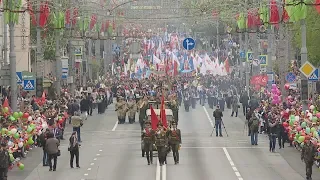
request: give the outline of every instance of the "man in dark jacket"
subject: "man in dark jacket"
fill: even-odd
[[[0,150],[0,180],[7,180],[7,175],[9,166],[11,165],[10,156],[6,146],[8,144],[4,141],[3,140],[0,144],[1,145]]]
[[[312,172],[312,167],[314,163],[315,157],[317,150],[316,148],[310,140],[310,139],[308,136],[306,139],[307,141],[305,145],[303,147],[301,154],[301,160],[305,162],[306,166],[306,178],[307,180],[311,180]]]
[[[244,117],[246,115],[246,111],[248,107],[249,98],[246,92],[244,92],[240,98],[240,102],[242,105]]]
[[[50,130],[49,129],[45,129],[47,130],[40,135],[40,142],[43,149],[43,166],[48,166],[48,155],[45,149],[46,141],[48,133],[50,133]]]
[[[215,119],[216,136],[217,137],[218,137],[218,133],[221,138],[222,136],[222,131],[221,127],[223,114],[221,110],[220,111],[220,107],[218,104],[217,107],[215,111],[213,112],[213,116]]]

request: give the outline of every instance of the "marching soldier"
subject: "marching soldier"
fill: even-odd
[[[214,96],[213,89],[211,88],[208,93],[208,104],[211,109],[213,109],[214,102],[213,98],[214,100]]]
[[[170,109],[171,109],[173,113],[173,117],[177,124],[178,124],[178,114],[179,108],[177,103],[174,97],[172,97],[170,101]]]
[[[307,180],[311,180],[312,172],[312,167],[314,163],[315,157],[317,150],[313,144],[310,140],[311,139],[306,139],[307,141],[303,147],[301,154],[301,160],[305,162],[306,166],[306,178]]]
[[[148,165],[153,164],[153,146],[155,139],[155,132],[153,131],[151,127],[151,123],[148,121],[146,121],[145,124],[145,129],[143,130],[141,138],[142,138],[144,144],[144,148],[143,149],[145,154],[146,154]]]
[[[125,123],[127,108],[127,103],[125,102],[123,97],[119,97],[119,101],[116,103],[115,107],[115,111],[117,111],[118,119],[119,123],[118,121],[118,124],[123,124]]]
[[[158,153],[159,163],[160,161],[160,166],[161,166],[165,163],[166,159],[167,149],[167,145],[168,141],[166,131],[164,129],[163,125],[160,123],[158,123],[158,127],[157,131],[155,135],[155,141]]]
[[[129,102],[127,103],[128,105],[128,115],[129,123],[131,124],[135,122],[135,116],[137,111],[137,107],[135,102],[133,98],[129,98]]]
[[[138,108],[139,114],[139,121],[141,128],[142,131],[144,127],[144,122],[146,118],[146,112],[148,108],[148,100],[147,96],[143,96],[145,97],[139,101],[138,106],[139,110]]]
[[[179,162],[179,152],[180,144],[182,143],[181,138],[181,133],[180,129],[177,128],[177,124],[174,122],[172,122],[172,128],[168,131],[169,141],[169,145],[170,145],[172,150],[175,163],[176,164],[180,163]]]

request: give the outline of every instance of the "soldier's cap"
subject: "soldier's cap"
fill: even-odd
[[[145,124],[149,124],[150,126],[151,122],[149,121],[145,121]]]
[[[159,126],[163,127],[163,125],[160,121],[157,125],[159,128]]]
[[[176,122],[173,122],[170,124],[175,125],[176,125]]]

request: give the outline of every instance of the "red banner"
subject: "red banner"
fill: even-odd
[[[267,83],[268,79],[267,75],[254,75],[256,76],[252,76],[250,82],[251,85],[267,86]]]

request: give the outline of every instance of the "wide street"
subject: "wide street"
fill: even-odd
[[[89,118],[85,123],[81,131],[82,138],[83,142],[80,151],[80,169],[71,169],[69,166],[69,153],[67,150],[68,140],[62,141],[61,149],[62,155],[58,158],[57,172],[49,172],[47,167],[42,167],[42,149],[38,148],[32,150],[24,161],[25,166],[25,170],[21,171],[16,168],[9,173],[9,179],[16,180],[103,180],[111,179],[114,180],[303,180],[305,176],[305,169],[304,164],[300,161],[299,152],[293,148],[286,148],[280,151],[277,146],[277,153],[270,153],[268,149],[268,139],[264,134],[259,137],[258,146],[251,147],[247,134],[244,130],[244,125],[243,116],[237,117],[230,117],[230,110],[224,111],[224,123],[229,136],[227,137],[225,131],[223,130],[224,137],[214,137],[209,137],[213,127],[212,110],[207,107],[198,106],[186,113],[181,106],[179,117],[179,127],[182,132],[182,147],[180,151],[180,165],[174,165],[171,153],[168,158],[168,164],[160,167],[158,163],[148,166],[146,159],[141,157],[141,153],[140,128],[138,123],[120,125],[116,124],[116,113],[112,104],[103,115],[95,115]],[[320,180],[320,174],[318,169],[314,168],[313,180]],[[70,126],[67,131],[66,140],[70,135]]]

